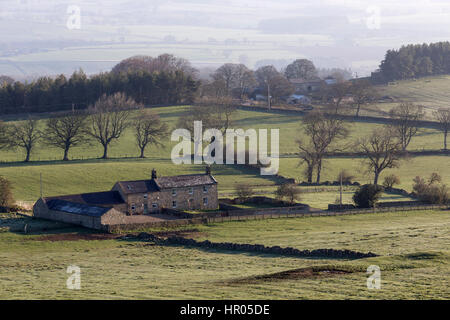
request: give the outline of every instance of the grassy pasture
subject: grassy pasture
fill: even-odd
[[[424,212],[386,213],[351,216],[289,219],[237,222],[197,226],[195,232],[187,235],[202,239],[298,247],[300,249],[329,248],[377,252],[381,257],[351,261],[334,259],[304,259],[267,255],[196,249],[179,246],[165,247],[153,246],[146,243],[120,240],[37,241],[41,236],[64,235],[68,233],[84,234],[87,230],[53,230],[46,233],[29,234],[0,232],[0,298],[7,299],[258,299],[446,299],[450,297],[448,277],[450,254],[448,250],[449,213],[444,211]],[[347,270],[348,273],[331,276],[316,276],[272,278],[270,274],[313,266],[330,270]],[[381,269],[382,290],[367,290],[366,285],[366,270],[369,265],[378,265]],[[69,265],[78,265],[81,269],[81,290],[67,290],[66,285],[67,275],[66,270]],[[11,219],[11,216],[1,215],[0,220]]]
[[[148,177],[152,168],[156,168],[161,175],[187,174],[204,171],[203,166],[188,165],[178,166],[173,165],[170,159],[170,153],[175,142],[171,142],[169,137],[165,139],[163,148],[150,146],[146,153],[147,159],[135,158],[138,152],[132,131],[128,130],[121,138],[110,147],[110,160],[105,161],[96,159],[101,156],[102,150],[99,144],[86,145],[73,148],[69,156],[75,159],[85,159],[68,162],[56,161],[63,156],[61,150],[42,145],[37,146],[31,162],[27,164],[8,161],[21,161],[24,157],[20,150],[0,151],[0,160],[8,162],[0,165],[0,174],[11,180],[14,185],[14,193],[18,201],[35,201],[39,196],[39,173],[43,174],[44,195],[50,196],[54,195],[107,190],[118,180],[144,179]],[[299,129],[302,123],[302,116],[296,116],[262,112],[238,111],[232,128],[257,128],[280,129],[280,152],[285,154],[297,152],[296,139],[300,138]],[[273,192],[277,179],[260,176],[258,172],[234,166],[214,166],[213,171],[220,184],[220,193],[225,195],[233,192],[235,184],[243,181],[254,186],[258,190]],[[432,172],[438,172],[443,175],[445,182],[450,181],[449,171],[443,169],[449,157],[417,157],[406,162],[398,169],[389,170],[399,174],[402,181],[401,187],[408,189],[411,187],[411,179],[417,175],[428,175]],[[323,175],[323,181],[335,179],[339,171],[344,168],[351,170],[358,181],[365,183],[370,181],[370,175],[366,172],[359,159],[334,158],[326,160]],[[440,149],[442,135],[435,130],[425,129],[412,141],[411,149]],[[178,106],[174,107],[155,108],[155,112],[174,129],[178,118],[184,116],[187,107]],[[301,181],[303,168],[298,166],[297,158],[281,158],[280,163],[280,174]],[[349,124],[352,134],[344,143],[349,143],[379,127],[379,124],[357,122]],[[321,207],[334,201],[336,197],[332,194],[321,203],[313,199],[308,199]],[[39,125],[43,126],[44,118]]]
[[[418,157],[413,157],[400,161],[400,168],[387,169],[382,173],[380,182],[382,182],[384,176],[392,173],[397,174],[400,178],[401,182],[398,187],[408,190],[412,190],[413,178],[417,176],[429,177],[432,172],[440,173],[445,184],[450,184],[450,177],[449,162],[450,158],[447,156],[420,156]],[[373,174],[367,172],[367,168],[363,159],[347,158],[328,158],[325,162],[325,168],[322,175],[322,181],[335,181],[341,169],[346,169],[354,175],[356,180],[362,183],[373,183]],[[300,181],[304,180],[302,174],[304,169],[303,165],[299,165],[299,159],[293,158],[280,158],[280,174],[284,176],[298,179]]]
[[[292,154],[298,152],[296,141],[302,138],[302,116],[298,115],[282,114],[238,110],[231,128],[256,129],[280,129],[280,154]],[[139,154],[132,129],[128,129],[119,140],[113,142],[109,150],[109,156],[112,158],[137,157]],[[422,129],[420,133],[412,140],[409,150],[420,150],[441,149],[443,144],[443,134],[437,130],[431,129]],[[373,130],[380,128],[380,124],[360,122],[347,122],[350,130],[350,136],[345,140],[340,145],[351,145],[359,138],[370,134]],[[83,145],[75,147],[70,151],[69,158],[78,159],[99,158],[102,154],[102,146],[93,140],[92,145]],[[179,106],[175,107],[163,107],[154,109],[173,131],[176,127],[177,119],[184,116],[188,107]],[[58,160],[62,158],[62,150],[47,146],[39,143],[31,156],[31,161],[43,161]],[[151,146],[146,150],[146,156],[151,159],[170,159],[170,153],[176,142],[171,142],[169,134],[162,142],[165,147]],[[23,150],[0,151],[0,161],[21,161],[25,158]],[[40,120],[40,127],[44,128],[44,120]]]
[[[441,108],[449,108],[450,104],[450,75],[442,75],[409,80],[405,80],[393,82],[387,85],[383,85],[377,86],[380,96],[391,96],[395,101],[400,102],[404,101],[424,105],[427,118],[431,118],[434,110]],[[398,103],[376,103],[365,107],[361,114],[371,114],[375,113],[382,114],[387,112]]]

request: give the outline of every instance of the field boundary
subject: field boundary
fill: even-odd
[[[205,217],[185,219],[180,219],[156,222],[139,224],[115,225],[103,225],[103,230],[110,233],[114,233],[135,230],[158,227],[174,227],[197,224],[202,224],[219,223],[235,221],[261,220],[268,219],[291,218],[325,217],[328,216],[338,216],[392,212],[434,210],[450,210],[450,205],[411,205],[409,206],[386,207],[380,208],[358,209],[353,209],[342,211],[327,211],[307,212],[301,213],[297,212],[291,213],[288,211],[284,213],[263,213],[264,209],[260,210],[261,213],[249,215],[226,216],[214,217]]]

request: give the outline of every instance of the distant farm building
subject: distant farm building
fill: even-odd
[[[101,229],[103,225],[126,224],[127,216],[140,215],[155,215],[160,214],[167,210],[213,210],[218,208],[218,197],[217,182],[210,172],[208,167],[205,174],[182,175],[167,177],[157,177],[157,173],[153,169],[151,179],[136,181],[121,181],[116,183],[111,191],[82,194],[40,198],[33,207],[33,213],[35,217],[69,223],[75,224],[90,228]]]

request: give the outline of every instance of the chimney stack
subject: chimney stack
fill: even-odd
[[[155,169],[153,169],[152,172],[151,176],[153,180],[157,179],[157,173]]]
[[[207,165],[206,168],[206,175],[211,175],[211,169],[210,165]]]

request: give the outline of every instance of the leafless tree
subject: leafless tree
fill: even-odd
[[[392,134],[392,130],[388,127],[384,127],[383,129],[375,129],[370,136],[365,138],[360,139],[357,143],[357,146],[360,152],[364,154],[369,168],[374,174],[374,184],[378,185],[379,176],[384,169],[398,167],[401,155],[401,142]]]
[[[231,98],[227,96],[221,96],[223,97],[209,98],[204,98],[199,100],[192,106],[188,110],[186,115],[178,119],[177,127],[189,130],[191,134],[191,139],[194,139],[194,121],[202,121],[203,130],[210,129],[218,129],[224,134],[231,125],[233,120],[234,114],[237,110]]]
[[[26,155],[25,162],[29,162],[31,154],[38,140],[41,138],[42,134],[38,127],[38,123],[36,119],[28,118],[27,120],[13,125],[9,128],[8,139],[9,139],[8,144],[9,147],[13,148],[17,147],[25,149]]]
[[[349,93],[350,95],[352,83],[348,81],[343,81],[332,85],[323,87],[325,91],[324,95],[325,95],[327,101],[330,102],[330,106],[334,109],[334,113],[337,114],[339,113],[342,106],[344,100]]]
[[[239,64],[236,66],[235,75],[235,88],[232,88],[238,90],[237,96],[241,99],[242,99],[244,94],[246,90],[257,85],[256,79],[253,71],[249,69],[243,64]]]
[[[450,110],[448,109],[443,109],[443,108],[434,112],[434,116],[437,121],[439,122],[441,131],[443,131],[444,137],[444,150],[447,150],[447,139],[448,133],[450,129]]]
[[[155,58],[148,56],[134,56],[121,61],[112,69],[112,72],[117,74],[123,72],[128,73],[126,72],[146,71],[151,73],[158,72],[170,72],[181,71],[187,74],[194,76],[196,75],[197,70],[191,66],[190,62],[185,59],[176,57],[170,54],[163,54]]]
[[[305,164],[306,166],[304,173],[304,175],[306,178],[308,183],[312,183],[313,175],[315,167],[316,167],[317,159],[316,151],[313,144],[309,141],[309,143],[305,143],[301,140],[297,140],[299,151],[300,164]]]
[[[285,76],[289,79],[296,79],[313,80],[318,78],[317,71],[312,61],[305,59],[297,59],[287,66],[285,70]]]
[[[139,148],[140,152],[140,158],[145,158],[145,150],[148,145],[162,145],[160,140],[167,135],[168,131],[168,127],[166,123],[162,122],[159,116],[155,113],[149,110],[142,109],[136,117],[133,122],[133,129],[135,134],[136,142]]]
[[[221,67],[216,70],[212,76],[215,81],[220,81],[224,84],[226,93],[230,94],[234,84],[236,75],[235,73],[236,71],[236,64],[228,63],[221,66]]]
[[[275,195],[278,200],[283,200],[285,197],[292,206],[294,204],[296,200],[300,200],[301,196],[301,191],[298,187],[293,184],[283,184],[279,186],[275,192]]]
[[[406,151],[406,150],[412,139],[419,131],[419,121],[424,117],[423,107],[407,102],[409,103],[402,103],[395,107],[390,111],[390,117],[392,120],[392,131],[401,142],[402,151]]]
[[[328,152],[335,152],[346,147],[338,147],[336,142],[347,137],[349,133],[349,130],[342,120],[334,117],[326,117],[323,113],[317,112],[312,112],[306,116],[304,120],[305,124],[305,132],[308,140],[303,142],[299,141],[299,147],[302,151],[304,162],[307,155],[311,162],[315,164],[317,171],[317,177],[316,182],[320,183],[322,167],[323,167],[323,159]],[[308,156],[306,150],[310,150]]]
[[[67,113],[59,117],[49,118],[46,123],[45,133],[42,135],[46,144],[62,149],[64,151],[63,160],[68,161],[69,160],[68,155],[70,148],[86,142],[89,140],[88,136],[86,132],[87,128],[87,114],[84,112],[77,111]]]
[[[120,138],[125,129],[129,126],[130,109],[137,106],[136,102],[122,93],[116,93],[115,95],[109,96],[104,95],[96,102],[94,106],[90,108],[89,127],[88,134],[102,145],[104,150],[102,159],[106,159],[108,156],[108,148],[111,142]]]
[[[265,88],[268,99],[268,108],[271,109],[271,102],[272,98],[275,100],[283,96],[290,95],[294,90],[292,85],[281,73],[277,71],[275,67],[271,66],[263,66],[256,70],[255,74],[261,88]]]
[[[374,99],[376,95],[375,90],[371,85],[369,81],[365,80],[358,80],[352,84],[349,90],[352,95],[353,100],[353,104],[356,109],[356,117],[359,117],[361,106],[369,102]]]

